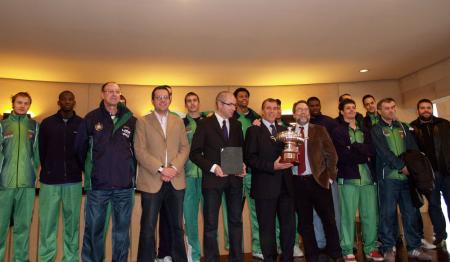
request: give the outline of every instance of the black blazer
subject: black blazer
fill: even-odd
[[[205,118],[199,121],[196,131],[195,131],[191,145],[190,160],[202,169],[203,173],[202,186],[205,188],[221,188],[226,186],[230,183],[242,184],[242,177],[231,175],[227,177],[218,177],[209,171],[214,164],[220,165],[220,153],[222,148],[227,147],[243,147],[244,140],[242,128],[240,122],[232,118],[229,119],[230,126],[228,142],[225,142],[222,134],[222,130],[214,113],[213,115]]]
[[[285,184],[289,195],[293,196],[292,172],[290,168],[283,170],[274,170],[273,163],[280,156],[285,144],[281,142],[275,142],[268,128],[262,123],[261,126],[253,126],[247,129],[245,141],[245,150],[244,156],[247,166],[251,168],[252,173],[251,184],[251,197],[259,199],[270,199],[277,198],[280,194],[283,181]],[[278,132],[285,131],[286,128],[276,124],[276,128]]]

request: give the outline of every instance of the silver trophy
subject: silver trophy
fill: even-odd
[[[298,163],[299,161],[298,159],[299,145],[304,142],[306,138],[304,137],[299,133],[295,131],[295,127],[297,126],[297,123],[290,123],[289,127],[286,128],[289,130],[278,133],[276,137],[276,140],[284,143],[286,145],[285,146],[281,155],[281,162],[290,163]]]

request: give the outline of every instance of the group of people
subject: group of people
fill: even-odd
[[[63,217],[63,261],[79,261],[79,221],[83,188],[86,193],[83,242],[81,253],[82,261],[103,261],[105,257],[105,243],[109,221],[112,215],[112,261],[127,261],[130,243],[129,232],[136,188],[140,192],[142,209],[137,259],[141,261],[200,261],[201,253],[198,224],[199,211],[202,207],[204,228],[203,251],[205,261],[220,261],[218,238],[219,211],[222,206],[229,261],[243,261],[243,230],[242,213],[247,199],[251,224],[253,256],[266,261],[293,261],[294,256],[305,256],[307,261],[318,261],[320,256],[327,256],[336,261],[356,261],[355,253],[356,217],[359,210],[364,255],[371,261],[395,261],[397,245],[401,236],[397,211],[400,206],[404,237],[409,257],[427,261],[432,259],[423,248],[441,248],[447,237],[440,197],[442,193],[446,202],[450,205],[450,126],[447,120],[433,116],[433,103],[425,98],[417,103],[418,118],[410,124],[403,123],[396,116],[396,100],[386,97],[377,103],[372,95],[365,95],[362,101],[367,112],[365,117],[357,112],[355,102],[348,93],[339,98],[339,116],[334,119],[322,114],[320,100],[316,97],[298,101],[292,107],[294,123],[287,123],[281,115],[280,99],[267,98],[262,102],[260,114],[248,107],[250,94],[246,88],[219,92],[215,100],[215,111],[200,112],[200,97],[193,92],[186,93],[184,101],[187,112],[184,119],[169,110],[172,99],[172,89],[168,86],[157,86],[152,90],[151,101],[155,110],[138,120],[128,108],[117,83],[108,81],[101,88],[101,101],[98,108],[81,118],[74,111],[76,100],[72,91],[63,91],[58,98],[59,111],[39,123],[26,115],[33,99],[27,92],[20,92],[12,97],[12,113],[0,121],[0,260],[5,259],[7,229],[12,225],[14,261],[28,261],[29,236],[35,196],[36,176],[40,169],[39,208],[39,261],[54,261],[57,249],[57,228],[60,211]],[[422,219],[417,202],[413,195],[414,187],[404,155],[409,149],[423,152],[431,165],[434,176],[434,189],[425,196],[429,202],[429,213],[433,227],[435,239],[433,244],[424,241]],[[298,145],[295,162],[284,162],[281,156],[285,145],[276,136],[289,127],[305,140]],[[229,148],[242,150],[243,164],[232,175],[221,152]],[[304,243],[301,251],[298,233]],[[155,236],[159,231],[159,249]]]

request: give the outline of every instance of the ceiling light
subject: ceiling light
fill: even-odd
[[[361,73],[365,73],[369,71],[368,69],[361,69],[360,71]]]

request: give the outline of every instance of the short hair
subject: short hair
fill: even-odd
[[[278,106],[277,100],[273,98],[269,98],[265,99],[262,103],[262,104],[261,108],[264,109],[265,103],[269,102],[274,103],[276,103]]]
[[[308,106],[307,101],[303,100],[300,100],[296,102],[293,104],[292,112],[295,113],[295,109],[297,105],[303,103],[307,106]]]
[[[345,99],[343,100],[339,103],[338,109],[340,110],[340,111],[344,109],[344,107],[348,104],[352,104],[356,106],[356,104],[354,100],[350,99]]]
[[[389,98],[384,98],[380,100],[377,104],[377,109],[380,110],[381,110],[382,104],[386,103],[390,103],[392,102],[396,103],[396,102],[393,98],[387,97]]]
[[[32,99],[29,93],[27,92],[19,92],[17,93],[11,97],[11,100],[13,104],[14,104],[14,103],[18,96],[19,97],[25,97],[29,99],[30,101],[30,106],[32,102]]]
[[[63,91],[59,94],[58,99],[61,100],[63,96],[63,95],[68,94],[72,95],[74,97],[76,96],[73,94],[74,93],[68,90],[65,90]]]
[[[419,109],[419,105],[422,103],[428,103],[432,105],[433,105],[432,101],[428,99],[424,98],[425,99],[420,99],[417,103],[417,109]]]
[[[184,100],[186,105],[187,99],[190,95],[191,96],[196,96],[198,101],[200,102],[199,96],[194,92],[188,92],[185,96]]]
[[[307,104],[308,104],[312,101],[316,101],[320,103],[321,102],[319,98],[314,96],[310,97],[307,99]]]
[[[167,91],[168,95],[169,93],[169,97],[171,96],[169,91],[168,88],[168,87],[170,88],[169,86],[165,85],[160,85],[162,86],[157,86],[153,89],[151,94],[152,98],[152,100],[154,100],[156,91],[159,90],[163,90]]]
[[[168,85],[162,85],[159,87],[165,87],[168,91],[170,96],[172,96],[172,87]]]
[[[216,109],[219,101],[223,103],[222,99],[223,101],[223,99],[227,94],[232,95],[234,95],[229,91],[222,91],[218,93],[215,100],[216,104]]]
[[[347,93],[345,93],[339,96],[339,102],[341,102],[344,98],[342,97],[347,96],[351,96],[351,94]]]
[[[117,83],[113,81],[109,81],[105,83],[101,86],[101,91],[104,92],[105,87],[110,84],[116,84],[117,86]]]
[[[248,97],[250,97],[250,93],[249,92],[246,88],[242,87],[240,87],[236,89],[233,93],[233,94],[236,98],[239,92],[246,92]]]
[[[375,102],[375,97],[374,96],[370,94],[365,94],[367,95],[364,95],[362,99],[362,103],[364,104],[364,101],[368,98],[372,98]]]
[[[281,100],[279,99],[275,99],[277,104],[277,105],[281,107]]]

